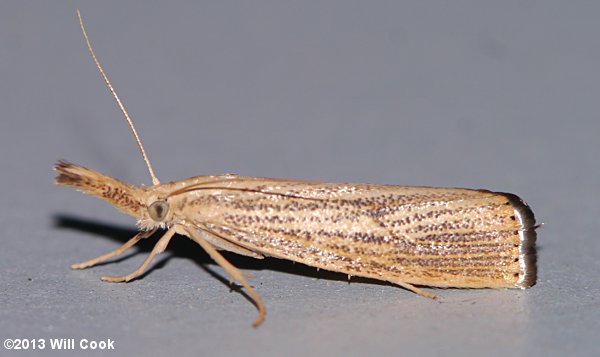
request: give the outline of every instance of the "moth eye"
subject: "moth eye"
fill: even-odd
[[[155,221],[161,222],[162,221],[166,218],[169,208],[169,204],[165,201],[155,201],[148,207],[148,211],[151,218]]]

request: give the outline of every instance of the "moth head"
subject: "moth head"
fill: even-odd
[[[166,228],[171,225],[170,223],[173,219],[173,213],[171,209],[171,206],[160,186],[154,186],[148,189],[145,199],[143,214],[140,218],[139,216],[138,225],[142,230],[148,230],[158,228]]]
[[[134,185],[123,182],[90,169],[63,161],[59,161],[53,168],[59,174],[56,178],[56,184],[74,187],[80,191],[100,198],[110,203],[120,210],[138,219],[138,226],[145,230],[161,227],[165,228],[172,217],[170,206],[160,186],[147,187]]]
[[[62,185],[74,187],[80,191],[100,198],[108,202],[120,210],[138,219],[142,218],[144,211],[143,197],[146,195],[146,189],[120,181],[111,177],[102,174],[96,171],[64,161],[60,161],[54,165],[54,170],[59,174],[56,178],[56,183]]]

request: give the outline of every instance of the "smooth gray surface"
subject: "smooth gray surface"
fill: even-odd
[[[0,338],[113,338],[117,355],[157,353],[176,355],[335,355],[597,356],[600,326],[599,199],[600,3],[539,1],[371,2],[330,1],[178,2],[155,3],[14,1],[0,3],[0,188],[2,192],[0,268]],[[100,275],[132,272],[153,245],[150,241],[124,260],[83,271],[71,271],[68,265],[112,250],[134,233],[134,221],[96,199],[53,185],[52,163],[61,157],[131,182],[150,184],[144,164],[118,111],[88,56],[76,19],[75,8],[80,7],[98,55],[136,122],[158,176],[164,181],[211,173],[235,172],[246,175],[421,185],[485,188],[517,193],[527,200],[544,226],[539,232],[539,283],[528,291],[439,290],[440,304],[393,286],[358,280],[348,284],[345,277],[272,259],[257,261],[229,256],[235,264],[254,275],[251,281],[267,303],[267,321],[257,330],[249,326],[257,314],[253,306],[222,279],[222,271],[188,240],[180,237],[143,278],[127,284],[101,283]],[[45,354],[37,351],[20,352],[19,356]]]

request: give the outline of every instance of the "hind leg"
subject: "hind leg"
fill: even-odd
[[[188,236],[202,247],[216,263],[224,269],[230,277],[230,280],[235,280],[242,284],[242,285],[253,299],[258,310],[258,318],[253,322],[253,327],[257,327],[264,321],[266,313],[266,309],[261,297],[249,284],[244,277],[244,273],[242,272],[223,257],[211,244],[201,237],[201,235],[195,230],[191,228],[185,228]]]

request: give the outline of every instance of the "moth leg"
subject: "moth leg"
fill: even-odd
[[[127,282],[139,276],[144,273],[149,265],[157,254],[164,252],[169,242],[176,232],[175,228],[171,228],[160,238],[156,244],[151,252],[140,266],[133,272],[129,274],[121,276],[102,276],[101,280],[108,282]]]
[[[243,286],[253,299],[258,310],[258,318],[253,322],[253,327],[257,327],[264,321],[266,313],[266,309],[261,297],[249,284],[245,279],[243,273],[223,257],[212,245],[202,238],[200,234],[194,229],[185,228],[185,231],[189,234],[190,238],[200,245],[211,257],[213,260],[227,272],[231,280],[235,280],[242,284]]]
[[[142,239],[144,239],[150,236],[156,232],[156,229],[149,231],[143,231],[138,233],[132,238],[115,250],[95,258],[79,263],[70,265],[72,269],[84,269],[90,267],[107,260],[120,255],[124,253],[128,249],[136,244]]]
[[[425,291],[419,288],[418,288],[411,284],[403,282],[397,281],[389,281],[400,286],[417,294],[431,299],[436,299],[437,295]]]

